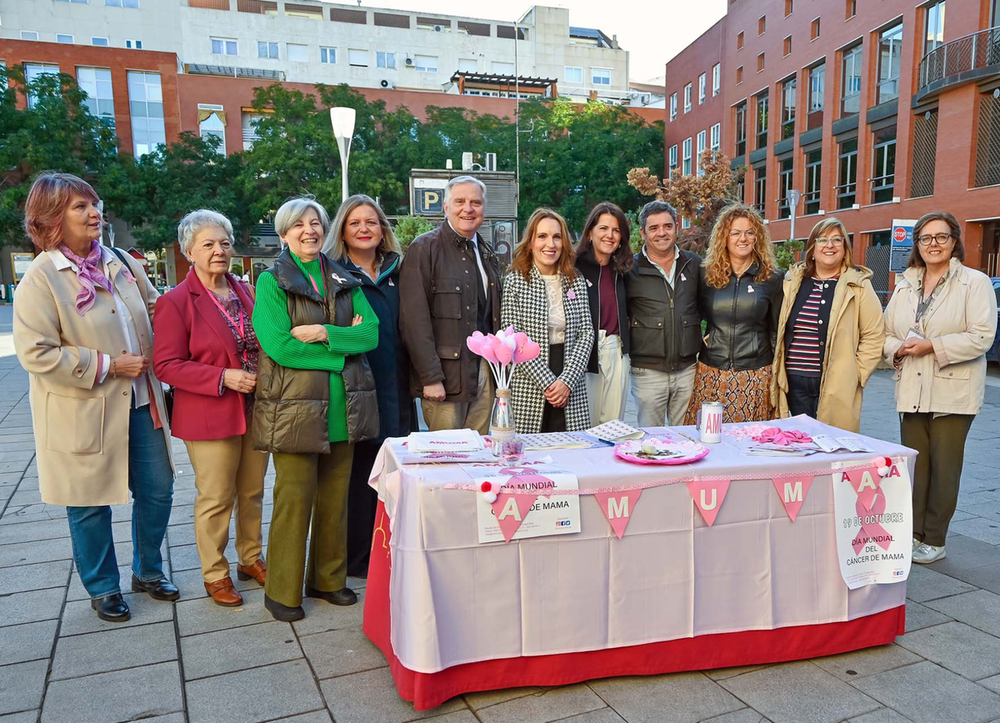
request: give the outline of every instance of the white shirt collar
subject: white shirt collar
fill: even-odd
[[[453,232],[460,237],[465,239],[469,241],[473,244],[478,248],[478,230],[471,239],[468,238],[454,229],[454,226],[450,223],[450,219],[446,218],[446,222]]]
[[[57,247],[46,252],[49,256],[57,271],[61,271],[68,268],[76,272],[78,266],[73,262]],[[106,266],[111,257],[112,252],[101,244],[102,261]]]

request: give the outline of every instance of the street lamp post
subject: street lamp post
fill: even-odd
[[[787,200],[790,211],[790,233],[789,240],[793,240],[796,238],[795,233],[796,208],[801,196],[801,192],[797,190],[792,189],[788,191]]]
[[[356,116],[355,108],[339,107],[330,108],[331,120],[333,131],[339,149],[342,171],[342,201],[346,200],[349,194],[348,179],[348,165],[351,143],[353,138]]]

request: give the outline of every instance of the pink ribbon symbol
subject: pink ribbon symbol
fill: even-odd
[[[875,492],[870,510],[866,509],[860,497],[856,500],[856,511],[860,521],[861,530],[852,542],[855,554],[859,554],[861,550],[867,542],[873,541],[885,550],[889,548],[891,541],[891,535],[876,521],[870,519],[874,516],[881,516],[886,510],[886,498],[884,492],[879,485]]]

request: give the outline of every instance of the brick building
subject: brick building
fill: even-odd
[[[803,239],[818,220],[834,214],[844,222],[853,237],[855,256],[874,270],[879,291],[891,289],[888,268],[891,219],[916,218],[930,210],[948,210],[962,222],[968,264],[996,277],[1000,239],[1000,0],[937,0],[919,5],[905,0],[730,0],[727,15],[666,65],[666,166],[696,172],[698,150],[716,146],[747,170],[742,192],[744,201],[757,207],[768,221],[772,238],[779,242],[791,237],[788,190],[800,190],[795,237]]]

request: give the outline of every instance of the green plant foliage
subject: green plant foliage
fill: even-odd
[[[434,225],[424,217],[410,215],[399,218],[394,229],[394,233],[397,240],[405,251],[413,239],[422,234],[434,229]]]
[[[796,239],[794,240],[789,240],[779,244],[774,244],[775,254],[777,267],[782,270],[786,270],[797,261],[797,257],[804,247],[804,241]]]
[[[634,254],[638,253],[642,246],[643,242],[640,231],[639,212],[634,210],[628,210],[624,212],[629,222],[630,232],[629,244]]]

